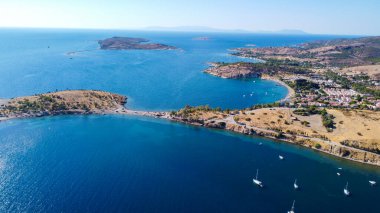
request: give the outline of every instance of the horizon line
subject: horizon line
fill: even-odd
[[[333,36],[354,36],[369,37],[380,36],[380,35],[362,34],[339,34],[317,33],[310,33],[308,32],[296,34],[288,33],[290,34],[283,33],[279,33],[280,30],[271,31],[269,30],[259,30],[255,31],[240,29],[222,29],[210,27],[208,28],[215,29],[215,31],[211,31],[189,30],[170,30],[170,28],[177,28],[175,27],[161,27],[164,28],[168,28],[167,30],[163,29],[161,30],[147,29],[152,27],[132,28],[106,28],[84,27],[52,27],[48,26],[44,27],[28,26],[0,26],[0,29],[43,29],[50,30],[48,29],[55,30],[101,30],[108,31],[106,30],[125,31],[135,31],[158,32],[162,32],[185,33],[218,33],[241,34],[251,34],[274,35],[287,35],[300,36],[305,35],[316,36],[320,35]],[[185,26],[176,26],[179,27],[187,27]],[[188,27],[194,27],[193,25]],[[202,25],[198,27],[203,27]],[[286,28],[282,30],[287,30]]]

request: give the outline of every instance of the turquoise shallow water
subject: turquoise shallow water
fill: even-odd
[[[303,148],[262,138],[245,136],[188,126],[161,120],[127,116],[61,116],[45,118],[14,120],[0,123],[0,212],[287,212],[295,198],[297,212],[379,212],[376,203],[380,196],[380,187],[369,187],[368,180],[373,179],[380,182],[380,172],[378,168],[342,160]],[[255,79],[245,81],[221,79],[201,73],[209,61],[233,61],[242,60],[228,55],[228,49],[254,43],[258,46],[292,45],[311,40],[332,38],[332,36],[300,36],[168,33],[157,33],[122,31],[27,30],[3,29],[0,33],[0,97],[5,98],[64,89],[100,89],[127,95],[129,99],[127,106],[136,109],[162,110],[180,108],[187,104],[207,104],[231,108],[242,108],[258,103],[272,102],[286,96],[286,90],[272,82]],[[97,51],[96,40],[115,35],[141,37],[179,47],[177,51]],[[258,167],[266,187],[261,190],[252,185],[252,179]],[[348,180],[353,194],[350,198],[343,197],[343,187]],[[296,193],[291,187],[296,177],[302,189]],[[195,41],[191,39],[200,36],[210,36],[210,41]],[[341,178],[336,175],[338,166],[343,168]],[[278,161],[278,154],[284,155],[286,160]],[[71,55],[67,52],[89,50]],[[247,98],[242,96],[252,92],[254,96]]]

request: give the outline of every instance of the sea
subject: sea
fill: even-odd
[[[12,120],[0,122],[0,212],[162,212],[266,212],[270,213],[288,212],[295,200],[295,212],[379,212],[380,186],[369,186],[369,180],[380,182],[380,171],[378,167],[353,162],[294,145],[260,137],[246,136],[228,132],[201,128],[159,119],[120,115],[95,115],[85,116],[74,115]],[[257,61],[231,56],[232,48],[252,46],[260,47],[273,46],[294,46],[304,42],[350,36],[310,35],[276,35],[239,33],[159,32],[115,30],[27,29],[1,28],[0,33],[0,98],[9,98],[70,89],[86,89],[103,90],[128,96],[127,108],[152,111],[177,110],[187,105],[206,105],[231,109],[241,109],[257,104],[276,102],[286,96],[287,89],[273,81],[254,79],[239,80],[223,79],[204,73],[210,62],[222,62]],[[100,50],[97,41],[114,36],[138,37],[148,39],[152,42],[176,46],[177,50]],[[259,188],[252,183],[257,171],[265,187]],[[352,196],[344,197],[343,190],[347,183]],[[300,190],[294,190],[293,184],[296,178]],[[279,160],[279,155],[284,156],[284,160]]]

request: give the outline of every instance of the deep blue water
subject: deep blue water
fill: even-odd
[[[342,160],[300,147],[263,138],[246,136],[188,126],[161,120],[127,116],[60,116],[55,117],[15,120],[0,123],[0,212],[270,212],[287,212],[295,198],[297,212],[379,212],[377,205],[380,195],[380,187],[369,187],[369,179],[380,181],[380,172],[378,168]],[[206,104],[228,108],[240,108],[259,103],[273,102],[285,96],[287,91],[273,82],[255,79],[245,81],[221,79],[201,73],[209,61],[236,61],[243,60],[228,55],[228,49],[253,44],[260,46],[294,45],[306,41],[333,38],[333,36],[294,36],[235,34],[155,33],[127,31],[39,30],[3,29],[0,34],[0,97],[5,98],[64,89],[100,89],[127,95],[129,99],[127,106],[136,109],[163,110],[180,108],[186,105]],[[181,49],[172,51],[102,51],[97,49],[97,40],[116,35],[141,37],[176,46]],[[252,179],[258,167],[266,188],[260,189],[252,185]],[[352,194],[350,198],[343,197],[343,187],[348,180]],[[296,193],[291,186],[296,177],[301,187]],[[210,41],[196,41],[191,38],[209,35]],[[343,168],[341,178],[336,175],[338,166]],[[284,155],[286,160],[278,161],[278,154]],[[243,94],[251,93],[255,96],[243,98]],[[72,55],[67,52],[83,51]]]
[[[247,137],[183,125],[166,121],[135,117],[109,116],[69,116],[15,121],[0,123],[0,166],[0,212],[179,212],[287,212],[295,198],[297,212],[378,212],[378,206],[380,187],[369,187],[368,179],[378,179],[380,174],[378,169],[335,159],[306,149],[284,143],[277,143],[263,138]],[[256,172],[256,168],[260,168],[260,177],[266,186],[261,190],[251,183]],[[351,197],[345,197],[342,191],[347,180],[350,184]],[[296,177],[301,187],[300,191],[293,191],[293,182]],[[336,173],[338,167],[344,167],[339,178]],[[287,158],[282,162],[278,158],[279,153]]]

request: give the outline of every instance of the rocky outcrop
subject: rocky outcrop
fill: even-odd
[[[224,129],[226,128],[226,122],[222,121],[218,121],[210,120],[212,121],[208,121],[204,122],[204,126],[209,128]]]

